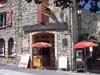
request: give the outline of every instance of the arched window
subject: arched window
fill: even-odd
[[[4,55],[5,53],[5,43],[4,39],[0,39],[0,56]]]
[[[14,42],[13,38],[10,38],[8,41],[8,55],[12,55],[14,52]]]

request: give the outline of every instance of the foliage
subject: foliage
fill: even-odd
[[[78,41],[91,41],[96,42],[97,41],[97,37],[90,34],[86,32],[81,32],[80,34],[79,32]]]
[[[70,7],[71,3],[72,5],[72,0],[55,0],[54,3],[57,7],[61,7],[63,9],[69,7]]]
[[[94,36],[90,36],[89,39],[92,40],[96,40],[98,39]]]
[[[88,3],[90,6],[89,10],[92,12],[96,13],[96,12],[100,11],[100,0],[76,0],[77,6],[77,8],[84,8]],[[62,9],[70,7],[73,2],[72,0],[55,0],[54,3],[57,7],[61,7]]]
[[[96,32],[97,30],[96,26],[97,28],[97,14],[93,13],[90,12],[84,9],[82,10],[81,19],[82,20],[81,23],[82,30],[80,31],[85,32],[89,32],[87,33],[92,34]]]
[[[78,41],[83,41],[86,40],[84,41],[88,40],[89,33],[84,32],[80,32],[78,37]]]

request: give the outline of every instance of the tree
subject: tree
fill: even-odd
[[[89,39],[88,40],[89,33],[83,32],[81,32],[78,37],[78,41],[88,41]]]
[[[89,11],[96,13],[96,12],[100,11],[100,3],[99,5],[100,1],[100,0],[76,0],[77,4],[77,8],[82,8],[80,9],[84,8],[88,3],[90,6]],[[61,7],[62,9],[67,8],[73,3],[72,0],[55,0],[54,3],[57,7]]]
[[[54,3],[57,7],[61,7],[62,9],[70,7],[70,4],[72,4],[72,1],[70,0],[55,0]]]

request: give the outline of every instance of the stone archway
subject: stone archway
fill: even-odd
[[[42,63],[42,66],[49,67],[55,67],[55,50],[54,46],[55,48],[54,43],[55,43],[54,40],[54,34],[53,33],[49,33],[43,32],[44,33],[39,33],[32,35],[32,43],[40,42],[44,42],[49,43],[53,46],[52,47],[44,48],[42,48],[42,53],[40,54],[40,52],[34,52],[38,50],[36,48],[32,48],[32,57],[36,55],[43,55],[42,56],[43,60],[39,63]],[[33,63],[34,63],[34,59],[32,58],[33,59]],[[48,60],[48,62],[46,61],[44,60]],[[36,49],[36,50],[35,51],[35,49]],[[33,65],[34,67],[34,64]]]

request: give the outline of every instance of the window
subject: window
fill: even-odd
[[[15,53],[14,46],[14,42],[13,38],[10,38],[8,42],[8,55],[13,55]]]
[[[4,13],[0,13],[0,28],[3,27],[7,26],[6,25],[6,14]]]
[[[1,44],[4,42],[0,42],[0,55],[4,55],[4,44]]]
[[[12,10],[10,9],[5,12],[1,12],[0,15],[0,28],[8,27],[12,25]]]
[[[4,56],[5,50],[5,41],[2,39],[0,39],[0,56]]]
[[[62,47],[64,47],[68,45],[68,40],[65,38],[63,38],[62,41]]]

